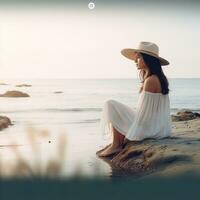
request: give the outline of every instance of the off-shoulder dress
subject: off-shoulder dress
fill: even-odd
[[[129,106],[118,101],[111,99],[106,101],[103,108],[100,121],[100,127],[103,134],[111,133],[112,131],[111,125],[128,139],[132,141],[137,140],[142,140],[146,138],[162,138],[170,136],[172,131],[172,126],[170,114],[170,103],[169,94],[155,93],[143,90],[139,95],[138,101],[135,109]]]

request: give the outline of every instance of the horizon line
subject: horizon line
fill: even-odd
[[[107,78],[77,78],[79,77],[75,78],[57,78],[59,77],[51,78],[38,78],[34,77],[26,78],[20,77],[17,77],[13,78],[0,78],[0,80],[13,79],[28,79],[26,80],[31,79],[71,79],[69,80],[74,79],[84,79],[82,80],[87,79],[140,79],[136,77],[126,77],[120,78],[122,77]],[[200,79],[200,77],[167,77],[167,79]]]

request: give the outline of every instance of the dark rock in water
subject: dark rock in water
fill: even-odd
[[[2,94],[0,94],[0,97],[31,97],[26,93],[24,93],[20,91],[7,91],[6,93]]]
[[[178,113],[175,115],[171,115],[172,119],[172,121],[183,121],[190,120],[198,118],[200,118],[200,114],[196,112],[193,112],[189,110],[185,110],[185,111],[176,112]]]
[[[11,121],[8,117],[4,116],[0,116],[0,130],[1,130],[8,127],[10,125],[12,125]]]
[[[0,83],[0,85],[9,85],[5,83],[4,83]]]
[[[31,87],[33,85],[25,84],[20,84],[16,85],[16,87]]]
[[[53,93],[59,94],[60,93],[64,93],[61,91],[56,91]]]

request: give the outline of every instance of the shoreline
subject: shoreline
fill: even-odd
[[[157,140],[153,139],[146,139],[142,141],[132,141],[127,143],[121,152],[111,157],[107,158],[100,158],[110,165],[112,172],[112,177],[125,177],[131,175],[131,177],[142,178],[156,176],[172,176],[189,171],[193,171],[198,172],[199,170],[198,166],[200,165],[200,117],[199,115],[188,110],[186,110],[175,117],[171,116],[173,120],[172,123],[172,130],[173,134],[172,137]],[[0,145],[0,149],[6,149],[14,147],[15,145],[11,144],[7,145]],[[16,146],[22,146],[24,145],[17,144]]]

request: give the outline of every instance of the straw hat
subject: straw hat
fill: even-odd
[[[168,61],[165,59],[159,56],[159,48],[155,43],[149,42],[141,41],[137,49],[126,48],[121,50],[121,54],[127,58],[135,61],[136,63],[136,53],[139,52],[147,54],[155,57],[159,59],[160,60],[160,64],[163,65],[169,65],[169,61]]]

